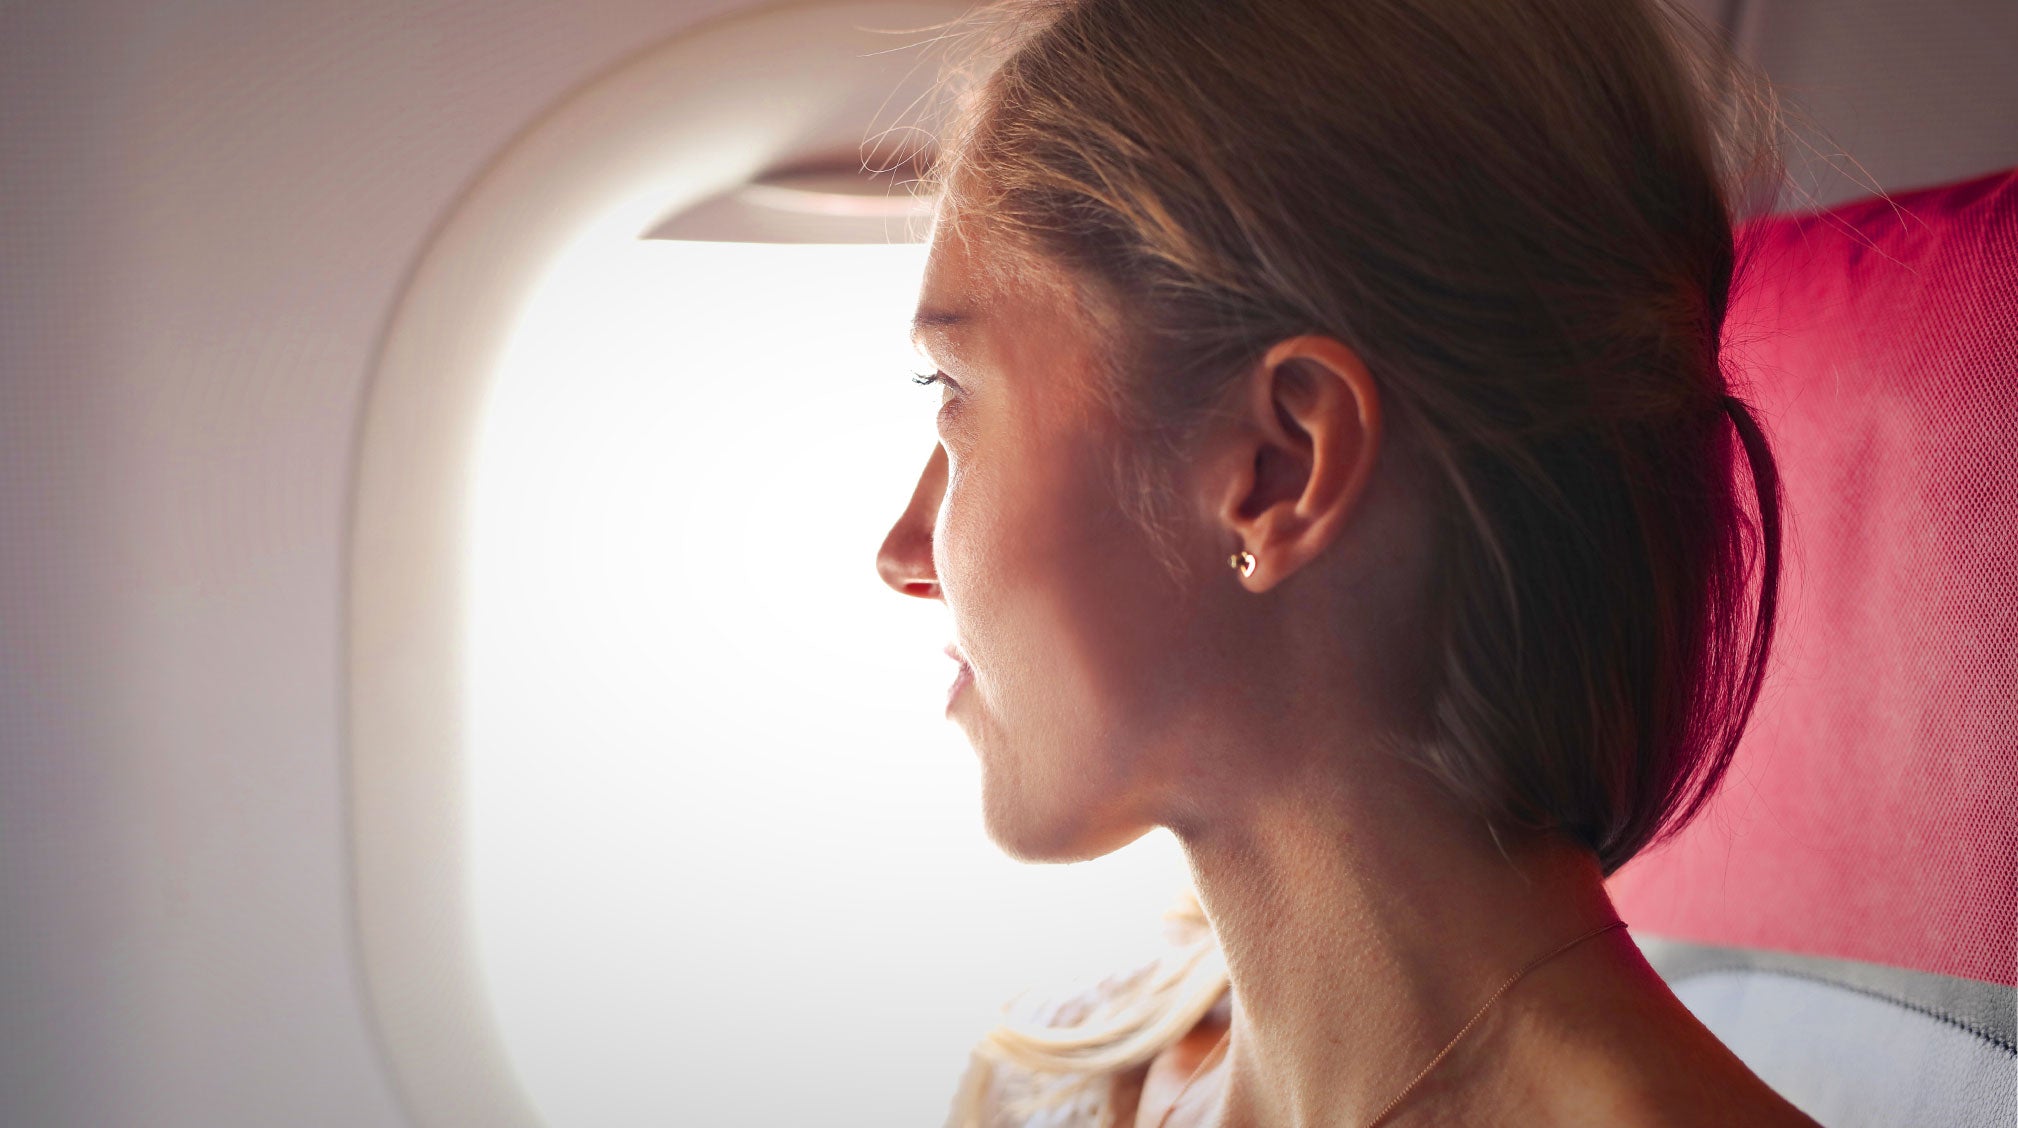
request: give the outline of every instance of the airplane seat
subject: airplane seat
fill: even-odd
[[[2018,170],[1750,222],[1743,230],[1752,257],[1726,323],[1726,365],[1757,408],[1778,460],[1784,488],[1785,554],[1780,626],[1765,689],[1723,790],[1693,825],[1628,865],[1612,879],[1613,898],[1653,963],[1690,1008],[1768,1083],[1828,1127],[2018,1124],[2018,671]]]

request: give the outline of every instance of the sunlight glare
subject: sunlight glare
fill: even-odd
[[[681,1124],[939,1124],[969,1049],[1005,999],[1030,982],[1101,976],[1144,949],[1184,876],[1174,844],[1162,833],[1082,867],[1028,867],[1006,860],[982,832],[976,766],[959,730],[941,717],[951,631],[944,605],[895,594],[875,574],[875,554],[931,450],[937,388],[918,389],[905,329],[917,292],[924,247],[716,244],[587,238],[549,271],[512,335],[485,411],[473,480],[468,837],[481,968],[513,1066],[545,1121],[556,1128]]]

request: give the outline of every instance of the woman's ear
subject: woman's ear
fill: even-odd
[[[1307,335],[1280,340],[1251,369],[1233,403],[1238,424],[1217,518],[1235,542],[1229,551],[1245,550],[1256,557],[1255,569],[1240,581],[1254,591],[1264,591],[1300,569],[1337,538],[1363,494],[1382,443],[1381,403],[1378,388],[1357,352],[1332,337]]]

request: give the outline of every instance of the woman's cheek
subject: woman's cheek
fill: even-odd
[[[972,443],[971,425],[959,403],[955,401],[941,407],[934,421],[941,447],[946,451],[950,466],[965,456]]]
[[[963,462],[949,460],[949,472],[935,533],[935,561],[944,597],[955,614],[956,625],[973,647],[988,648],[1001,625],[997,622],[1006,596],[1032,581],[1021,558],[1021,541],[1028,539],[1029,530],[1020,527],[1013,469],[986,458],[971,458]]]
[[[957,613],[968,607],[970,593],[975,587],[976,569],[985,559],[985,546],[977,543],[977,523],[986,523],[985,506],[977,496],[974,466],[954,453],[949,446],[947,476],[933,530],[934,566],[943,595],[949,607]],[[956,613],[956,626],[961,626]]]

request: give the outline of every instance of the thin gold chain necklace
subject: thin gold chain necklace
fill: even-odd
[[[1605,932],[1626,927],[1624,920],[1615,920],[1607,924],[1587,932],[1532,960],[1502,984],[1402,1091],[1369,1122],[1367,1128],[1378,1128],[1446,1057],[1457,1044],[1501,997],[1526,975],[1549,960],[1590,939]],[[1194,1081],[1213,1065],[1229,1044],[1231,1026],[1186,1080],[1157,1123],[1157,1128],[1165,1128],[1174,1110]]]

